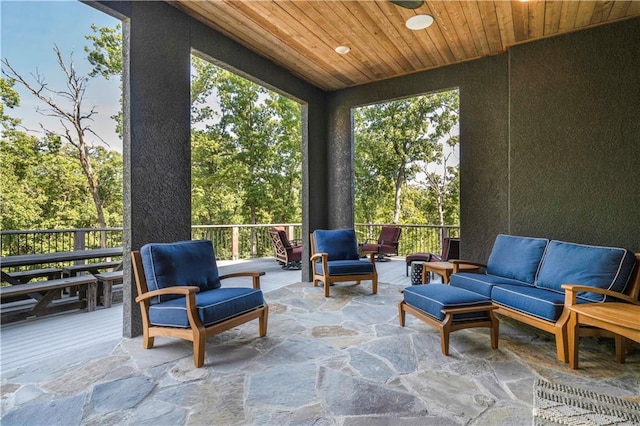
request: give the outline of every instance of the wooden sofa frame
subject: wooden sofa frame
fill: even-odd
[[[570,311],[566,303],[558,320],[554,323],[538,318],[528,314],[493,302],[497,308],[494,312],[519,321],[526,324],[550,333],[555,336],[558,360],[564,362],[569,362],[568,349],[568,324],[570,317]],[[640,291],[640,253],[635,253],[636,263],[633,273],[630,279],[630,283],[627,287],[625,294],[633,299],[638,300],[638,295]],[[453,273],[457,273],[460,264],[468,264],[486,268],[486,264],[479,263],[460,260],[452,260],[454,267]],[[586,328],[580,328],[580,336],[597,335],[607,335],[603,331],[597,329],[593,330]]]
[[[193,342],[194,358],[194,366],[199,367],[204,366],[205,344],[207,338],[240,325],[257,318],[259,319],[259,336],[263,337],[267,334],[268,306],[265,301],[264,306],[215,324],[205,327],[202,323],[197,312],[195,295],[200,289],[196,286],[178,286],[150,291],[148,289],[140,252],[132,250],[132,266],[138,294],[135,300],[140,306],[142,315],[143,335],[143,347],[148,350],[154,346],[154,336],[166,336],[180,338]],[[159,326],[151,325],[149,318],[150,299],[154,297],[168,294],[181,295],[186,297],[188,316],[190,327],[186,328]],[[236,277],[246,276],[253,277],[253,289],[260,289],[260,276],[264,275],[264,272],[239,272],[219,276],[220,280]]]

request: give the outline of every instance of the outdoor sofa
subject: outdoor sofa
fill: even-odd
[[[622,248],[618,248],[584,245],[554,240],[506,235],[498,235],[486,265],[462,260],[453,260],[454,272],[450,280],[450,286],[472,291],[489,298],[497,308],[494,312],[509,317],[551,333],[555,335],[558,359],[567,363],[567,326],[570,314],[569,310],[565,305],[565,293],[562,284],[578,284],[589,287],[595,287],[629,295],[637,300],[640,281],[636,264],[640,262],[640,256]],[[576,303],[603,303],[615,301],[612,297],[584,291],[577,294]],[[484,267],[487,273],[457,272],[458,265],[465,263]]]

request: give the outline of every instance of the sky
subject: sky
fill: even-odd
[[[75,68],[81,76],[90,73],[91,66],[87,60],[84,46],[90,46],[90,42],[85,39],[86,35],[92,34],[91,25],[115,27],[121,21],[76,0],[23,1],[0,0],[0,57],[7,60],[17,72],[33,81],[31,74],[37,72],[44,77],[51,89],[64,88],[64,74],[59,68],[53,48],[57,43],[67,64],[72,53]],[[97,113],[90,128],[109,144],[107,148],[122,152],[122,143],[115,131],[115,121],[110,117],[118,112],[120,95],[119,79],[106,80],[98,76],[88,82],[83,104],[87,112],[94,106]],[[40,131],[40,123],[57,130],[61,128],[55,119],[44,117],[36,111],[36,106],[44,105],[17,83],[13,87],[20,95],[20,108],[5,111],[6,114],[23,119],[22,124],[28,129]],[[92,144],[101,145],[101,141],[93,135],[88,135]]]

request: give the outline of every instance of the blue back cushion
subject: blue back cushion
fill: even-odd
[[[487,264],[487,273],[493,275],[517,280],[532,284],[534,283],[537,271],[549,240],[541,238],[535,238],[514,236],[499,234],[495,242]]]
[[[635,257],[633,253],[621,248],[615,248],[583,245],[558,241],[550,241],[535,284],[539,288],[547,288],[562,292],[561,284],[577,284],[602,288],[620,292],[624,292],[635,265]],[[593,301],[602,301],[606,298],[599,294],[583,292],[576,295],[581,298]]]
[[[144,245],[140,250],[144,271],[149,291],[176,286],[198,286],[202,291],[219,288],[221,285],[212,242],[208,240],[198,240],[172,243],[152,243]],[[153,302],[164,301],[183,296],[178,295],[162,296],[162,298]]]
[[[328,253],[328,261],[337,260],[359,260],[356,234],[354,229],[339,229],[337,230],[315,230],[313,234],[314,238],[315,253]]]

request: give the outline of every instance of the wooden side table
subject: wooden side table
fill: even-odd
[[[572,369],[578,369],[578,351],[579,329],[580,325],[588,325],[604,329],[615,333],[615,341],[616,361],[621,364],[625,362],[625,337],[640,343],[640,306],[628,303],[608,302],[606,303],[588,303],[569,306],[570,316],[568,327],[568,342],[569,362]]]
[[[439,275],[443,277],[443,283],[448,284],[451,275],[453,271],[454,265],[449,262],[424,262],[423,264],[422,279],[423,284],[428,281],[426,281],[427,273],[432,272]],[[458,267],[460,272],[476,272],[480,269],[478,266],[465,264],[459,264]]]

